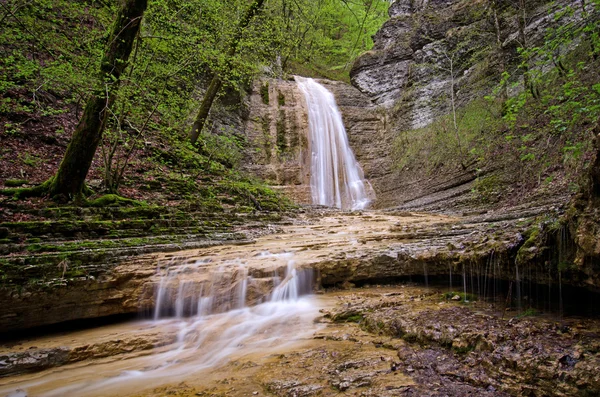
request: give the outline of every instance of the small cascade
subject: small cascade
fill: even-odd
[[[357,210],[366,208],[371,201],[361,167],[358,163],[349,145],[345,128],[333,94],[313,79],[296,76],[295,78],[299,88],[304,95],[308,111],[311,152],[311,188],[313,203],[316,204],[345,209]]]
[[[24,389],[42,387],[45,392],[34,394],[46,397],[73,395],[91,397],[118,395],[125,390],[136,390],[184,380],[195,374],[221,366],[233,358],[258,352],[262,355],[269,350],[277,351],[287,344],[309,336],[318,327],[312,322],[319,310],[312,297],[313,281],[312,269],[296,268],[293,253],[262,253],[252,256],[253,267],[248,264],[249,258],[223,260],[218,258],[184,259],[176,258],[158,266],[153,319],[143,323],[146,329],[160,329],[171,342],[157,346],[151,355],[143,354],[115,364],[111,362],[96,364],[94,369],[103,375],[92,381],[72,381],[68,370],[51,376],[49,380],[35,381],[23,385]]]
[[[202,259],[183,264],[168,264],[158,267],[157,275],[160,279],[155,292],[154,320],[173,317],[178,319],[222,313],[262,303],[296,300],[312,291],[313,283],[312,269],[296,269],[292,254],[287,253],[281,254],[262,253],[261,258],[278,257],[288,262],[283,275],[281,269],[276,269],[271,277],[252,278],[246,264],[240,259],[223,262],[217,266],[208,259]]]

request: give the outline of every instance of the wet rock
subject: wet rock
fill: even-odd
[[[574,337],[557,329],[554,323],[539,319],[534,320],[515,318],[503,320],[491,313],[474,312],[470,307],[454,306],[440,308],[431,297],[411,306],[399,301],[397,306],[384,305],[377,299],[370,299],[353,308],[364,313],[363,327],[369,331],[401,337],[410,344],[398,348],[399,363],[396,369],[414,378],[421,387],[437,388],[441,395],[467,395],[472,392],[481,395],[516,395],[520,396],[539,395],[577,395],[583,387],[593,390],[600,390],[600,377],[594,370],[600,367],[600,353],[590,356],[582,353],[587,350],[594,351],[597,336],[594,330]],[[388,295],[384,298],[392,301],[401,295]],[[596,323],[592,328],[600,326]]]

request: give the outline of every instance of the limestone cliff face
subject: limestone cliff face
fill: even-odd
[[[374,37],[374,48],[357,59],[351,71],[352,84],[379,106],[378,113],[385,130],[381,138],[369,140],[371,146],[363,148],[358,152],[378,152],[377,166],[372,165],[372,159],[358,156],[378,196],[377,206],[382,207],[398,206],[434,209],[459,208],[468,201],[476,175],[474,166],[459,167],[434,174],[427,174],[418,169],[398,169],[394,167],[394,149],[392,144],[401,133],[430,125],[438,117],[449,113],[451,108],[450,91],[453,84],[457,107],[489,93],[498,80],[503,68],[517,69],[519,40],[518,11],[512,1],[498,1],[494,11],[490,1],[440,0],[397,0],[389,8],[390,18]],[[527,2],[528,12],[525,35],[529,45],[535,45],[543,41],[547,30],[554,23],[556,15],[570,6],[573,11],[571,19],[577,22],[583,18],[580,1],[561,0],[554,2],[537,0]],[[486,50],[486,57],[477,56]]]
[[[310,157],[308,139],[308,121],[304,101],[294,81],[267,79],[255,82],[249,99],[250,105],[250,112],[245,129],[245,135],[247,143],[243,165],[247,171],[258,176],[271,185],[286,192],[298,203],[310,204],[311,199],[310,190]]]
[[[281,79],[265,79],[255,83],[250,98],[250,113],[245,129],[247,145],[245,152],[246,157],[243,163],[246,170],[263,179],[277,189],[284,191],[298,203],[311,205],[310,178],[311,156],[306,103],[295,82]],[[373,141],[381,142],[387,138],[383,126],[383,116],[368,97],[355,88],[345,83],[325,80],[318,81],[334,94],[343,117],[351,146],[366,174],[378,176],[379,170],[389,168],[385,145],[373,145]]]

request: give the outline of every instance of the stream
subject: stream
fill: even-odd
[[[453,278],[442,272],[448,265],[431,266],[411,277],[366,281],[358,287],[346,282],[341,288],[322,289],[334,258],[358,258],[362,261],[380,260],[401,247],[419,249],[445,246],[437,239],[448,240],[440,230],[458,230],[468,224],[471,237],[477,228],[463,219],[441,215],[369,212],[357,213],[325,212],[307,215],[269,235],[259,236],[250,244],[233,244],[163,255],[155,266],[153,307],[140,307],[140,320],[13,339],[0,348],[3,376],[0,380],[0,396],[226,396],[401,395],[420,396],[587,395],[600,387],[600,322],[596,316],[583,317],[565,313],[534,311],[526,300],[507,302],[499,281],[481,278],[497,296],[477,296],[477,284],[457,269]],[[358,279],[362,268],[356,266],[354,277]],[[392,232],[398,229],[412,232],[399,235]],[[597,297],[591,297],[590,306],[597,306]],[[334,268],[350,271],[338,264]]]

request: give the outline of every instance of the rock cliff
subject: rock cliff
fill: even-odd
[[[377,173],[365,172],[378,193],[378,207],[398,206],[436,209],[459,208],[468,204],[477,176],[503,168],[503,164],[487,164],[483,167],[454,161],[454,166],[445,165],[439,171],[426,173],[408,164],[401,169],[394,165],[399,162],[394,153],[398,148],[391,144],[406,146],[413,142],[396,139],[409,131],[426,127],[438,118],[451,112],[453,106],[460,107],[491,92],[504,70],[516,70],[519,62],[518,50],[520,46],[519,23],[520,12],[517,2],[506,1],[418,0],[397,0],[389,8],[389,19],[374,37],[375,48],[359,57],[351,71],[351,83],[378,105],[378,111],[385,123],[385,138],[371,140],[371,145],[386,146],[379,149],[389,161],[378,161]],[[543,41],[549,28],[556,25],[557,16],[567,9],[571,11],[568,21],[577,24],[582,20],[583,8],[579,1],[564,1],[551,2],[538,0],[527,3],[527,14],[524,32],[528,45],[535,46]],[[522,90],[521,77],[515,73],[513,90]],[[366,170],[370,170],[370,159],[360,157]]]
[[[246,147],[244,165],[247,171],[265,180],[275,188],[284,191],[297,202],[303,204],[311,204],[310,179],[310,155],[308,121],[306,105],[302,94],[294,81],[275,79],[266,79],[255,82],[249,100],[250,113],[245,128]],[[363,167],[365,174],[377,176],[381,170],[391,167],[384,140],[389,139],[384,127],[385,121],[383,113],[376,108],[368,97],[355,88],[345,83],[326,80],[317,80],[335,95],[338,106],[341,111],[352,149]],[[374,140],[381,144],[374,145]]]
[[[523,32],[529,46],[536,46],[544,40],[549,28],[556,26],[560,15],[562,25],[568,21],[576,26],[583,20],[584,8],[579,0],[546,1],[542,0],[527,2],[526,25],[520,27],[518,2],[509,1],[419,0],[396,0],[389,8],[390,18],[374,37],[374,48],[357,59],[350,73],[353,87],[337,82],[322,81],[336,96],[345,121],[351,145],[377,195],[375,206],[379,208],[402,207],[410,209],[447,210],[467,210],[477,203],[472,193],[480,179],[490,174],[509,174],[501,177],[511,182],[511,171],[505,165],[512,159],[500,156],[485,162],[460,159],[452,153],[444,153],[444,146],[434,147],[435,153],[422,152],[423,157],[434,155],[443,159],[434,170],[428,169],[420,163],[403,163],[401,156],[413,144],[414,134],[449,113],[489,94],[497,86],[503,72],[510,69],[512,81],[506,93],[511,96],[523,89],[523,76],[518,67],[521,61],[518,50]],[[306,203],[310,200],[307,141],[306,137],[307,123],[303,101],[293,82],[273,79],[256,82],[250,101],[250,116],[245,131],[250,144],[246,160],[248,170],[289,191],[299,202]],[[568,195],[563,187],[553,191],[548,201],[564,202]],[[463,153],[472,149],[466,143]]]

